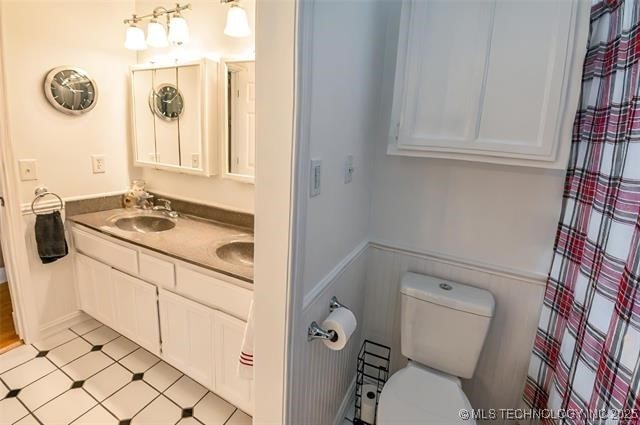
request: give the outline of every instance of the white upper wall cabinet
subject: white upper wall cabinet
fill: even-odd
[[[580,0],[412,0],[403,2],[400,23],[392,115],[388,154],[435,157],[554,168],[565,168],[569,149],[572,124],[577,106],[584,54],[588,29],[588,4]]]
[[[217,109],[218,63],[210,60],[191,61],[166,65],[136,65],[131,67],[131,95],[132,127],[134,154],[134,165],[184,173],[208,176],[217,174],[218,158],[218,116]]]

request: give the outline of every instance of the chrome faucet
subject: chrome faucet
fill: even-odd
[[[165,212],[168,216],[172,218],[176,218],[178,217],[178,213],[172,209],[170,200],[159,198],[161,199],[157,199],[157,202],[163,204],[161,205],[156,205],[151,208],[155,211],[160,211]]]

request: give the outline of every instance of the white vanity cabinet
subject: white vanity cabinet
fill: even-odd
[[[237,367],[252,294],[245,284],[214,272],[127,243],[74,224],[71,230],[73,237],[76,282],[81,309],[163,359],[189,376],[249,414],[253,413],[253,395],[252,382],[237,376]]]
[[[111,267],[84,255],[78,254],[75,257],[76,279],[83,284],[78,286],[78,290],[81,308],[87,313],[108,326],[115,327],[116,323],[115,304],[115,296],[110,278]]]
[[[131,339],[136,341],[139,345],[156,354],[160,354],[160,338],[157,320],[158,313],[156,287],[141,280],[121,272],[109,266],[77,252],[75,262],[78,292],[82,310]]]
[[[160,290],[159,298],[160,308],[160,320],[163,338],[162,352],[165,359],[191,377],[211,388],[215,388],[215,382],[213,372],[213,344],[212,335],[213,310],[188,299],[165,290]]]
[[[123,334],[148,350],[156,354],[160,353],[160,332],[157,322],[158,313],[157,290],[155,286],[111,268],[111,282],[114,289],[117,323],[116,328]]]
[[[394,155],[434,157],[564,169],[569,151],[572,126],[578,101],[582,68],[589,26],[589,2],[582,0],[462,0],[456,1],[434,0],[409,0],[402,2],[388,152]]]

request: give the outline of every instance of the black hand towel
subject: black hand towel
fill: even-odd
[[[35,229],[35,233],[38,251],[39,256],[43,264],[51,263],[67,255],[68,253],[68,247],[66,242],[63,222],[59,211],[55,211],[47,214],[39,214],[36,216]]]

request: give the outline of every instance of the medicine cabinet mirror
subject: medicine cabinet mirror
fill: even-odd
[[[241,58],[227,58],[222,60],[220,66],[221,73],[220,78],[220,108],[222,112],[221,122],[222,158],[221,164],[224,176],[236,180],[250,183],[254,183],[256,138],[255,131],[255,61],[253,56]]]
[[[209,176],[217,173],[218,155],[218,124],[217,98],[218,64],[210,59],[166,65],[136,65],[131,68],[131,94],[132,128],[134,151],[134,165],[184,173]]]

